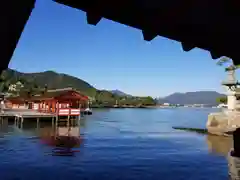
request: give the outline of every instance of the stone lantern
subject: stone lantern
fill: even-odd
[[[227,93],[227,100],[228,110],[235,110],[236,108],[238,94],[236,93],[237,88],[240,84],[236,79],[236,77],[235,72],[236,68],[235,66],[231,66],[227,68],[226,67],[227,76],[227,80],[222,82],[222,85],[226,87]]]

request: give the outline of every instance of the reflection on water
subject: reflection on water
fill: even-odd
[[[29,135],[37,137],[40,141],[41,143],[54,149],[64,148],[69,150],[73,148],[79,148],[82,141],[82,137],[80,135],[80,126],[85,124],[84,123],[84,118],[80,124],[77,120],[70,121],[70,123],[64,122],[60,122],[57,124],[50,123],[45,121],[41,122],[37,122],[31,119],[26,119],[22,127],[20,127],[15,124],[11,121],[5,121],[5,124],[0,125],[0,133],[4,134],[9,133],[9,127],[11,127],[17,131],[21,132],[21,134]]]
[[[37,126],[33,123],[29,123],[26,125],[21,127],[21,130],[25,131],[29,130],[35,132],[38,137],[42,143],[43,144],[52,147],[52,155],[65,156],[70,156],[74,155],[75,152],[79,152],[79,150],[75,150],[75,148],[79,148],[82,141],[82,139],[80,135],[80,125],[79,121],[71,121],[71,123],[64,122],[56,123],[58,124],[42,123],[38,123]]]
[[[228,169],[229,179],[231,180],[235,180],[240,179],[240,157],[236,157],[231,153],[233,149],[233,138],[231,137],[215,136],[211,135],[207,135],[206,138],[209,150],[212,153],[225,156],[228,164]]]
[[[227,157],[228,162],[229,174],[229,178],[232,180],[236,180],[240,179],[240,159],[239,157],[235,157],[231,154],[233,153],[229,153]]]
[[[5,134],[9,132],[9,125],[8,121],[0,121],[0,137],[5,135]]]
[[[233,141],[232,137],[216,136],[211,135],[207,135],[206,138],[208,146],[210,152],[215,153],[220,155],[224,155],[224,156],[228,155],[229,152],[233,146]]]
[[[64,126],[60,126],[53,128],[54,127],[40,128],[39,133],[39,135],[44,144],[46,144],[55,147],[69,148],[73,148],[80,147],[81,140],[80,135],[80,127],[78,126],[68,126],[70,127]]]
[[[168,180],[188,179],[201,180],[215,179],[220,180],[226,180],[228,175],[228,165],[226,157],[218,156],[218,154],[225,155],[228,150],[229,143],[231,139],[201,135],[194,133],[173,130],[171,126],[177,126],[175,125],[200,128],[205,126],[208,113],[213,110],[175,109],[154,110],[140,109],[115,109],[106,111],[95,111],[93,115],[81,120],[81,125],[61,123],[56,127],[49,123],[41,122],[37,126],[36,121],[24,121],[23,128],[18,128],[11,121],[0,128],[0,170],[1,180],[21,179],[28,180],[56,179],[61,180],[69,179],[73,180],[78,179],[108,179],[155,180],[161,179]],[[60,157],[52,156],[52,150],[63,146],[80,151],[73,157]],[[69,138],[78,140],[67,144]],[[215,153],[209,153],[209,150]]]

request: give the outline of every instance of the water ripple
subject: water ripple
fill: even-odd
[[[225,157],[209,153],[211,144],[211,149],[223,147],[218,145],[218,141],[214,141],[216,138],[209,138],[204,135],[200,135],[193,133],[175,131],[171,127],[177,124],[193,127],[200,127],[205,126],[209,110],[180,109],[158,110],[145,110],[129,109],[125,110],[115,109],[117,110],[99,111],[96,110],[92,116],[87,116],[86,119],[82,119],[80,132],[82,140],[80,146],[75,148],[80,151],[74,154],[76,156],[68,157],[51,156],[52,148],[42,143],[42,138],[51,133],[51,128],[47,127],[42,127],[42,135],[35,127],[20,130],[12,126],[5,127],[5,131],[0,129],[0,170],[1,180],[30,180],[55,179],[62,180],[69,179],[73,180],[78,179],[86,179],[93,180],[97,179],[130,180],[146,179],[157,180],[161,179],[168,180],[207,180],[212,179],[223,180],[227,179],[227,173],[228,169]]]

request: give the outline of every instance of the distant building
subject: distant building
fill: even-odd
[[[163,103],[163,106],[170,106],[170,103]]]
[[[8,89],[10,91],[15,91],[13,92],[19,91],[21,91],[19,90],[25,86],[19,81],[17,83],[13,84],[10,85]]]

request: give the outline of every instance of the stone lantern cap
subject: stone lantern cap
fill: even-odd
[[[230,87],[228,86],[236,86],[240,85],[240,83],[237,81],[224,81],[223,80],[222,85]]]

